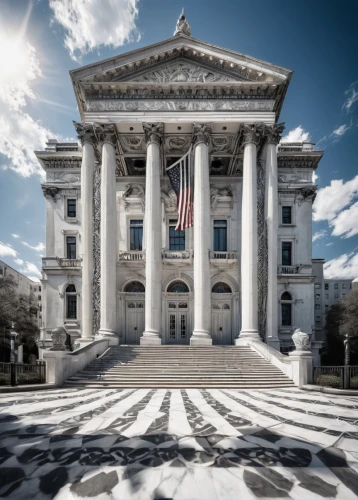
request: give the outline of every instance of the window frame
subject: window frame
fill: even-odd
[[[285,226],[292,226],[293,224],[293,209],[292,205],[288,204],[284,204],[286,205],[281,205],[281,224]],[[288,208],[290,209],[290,222],[285,222],[284,219],[284,209],[285,209]]]
[[[64,310],[65,321],[72,320],[78,320],[78,314],[79,310],[78,303],[78,294],[76,286],[74,283],[67,283],[65,286],[64,294],[65,300],[64,299],[64,304],[65,312]],[[75,304],[74,311],[74,315],[70,315],[69,312],[69,298],[71,298],[72,304],[72,305]],[[72,285],[73,287],[74,285],[75,291],[71,292],[67,292],[67,288]]]
[[[295,204],[293,201],[289,201],[284,199],[280,199],[279,204],[280,213],[279,214],[279,225],[283,227],[293,227],[296,225],[296,221]],[[291,207],[291,223],[284,223],[283,220],[283,207]]]
[[[282,240],[281,243],[281,258],[280,256],[282,266],[293,266],[294,259],[293,258],[293,242],[289,240]],[[283,252],[284,250],[283,245],[285,244],[290,244],[290,263],[284,263],[283,260]]]
[[[77,203],[77,199],[72,197],[67,197],[65,198],[66,210],[66,216],[67,218],[72,220],[77,219],[77,209],[78,211]],[[74,215],[69,215],[69,202],[74,202]]]
[[[78,194],[76,193],[77,194],[65,195],[64,198],[64,203],[63,208],[64,216],[64,220],[69,223],[74,223],[78,222],[79,218],[79,203]],[[76,206],[76,216],[72,217],[68,215],[68,200],[75,200]]]
[[[168,217],[167,222],[167,236],[168,234],[167,241],[167,247],[169,251],[182,251],[186,250],[186,230],[181,230],[176,232],[180,233],[184,233],[182,235],[178,236],[173,236],[173,237],[178,239],[180,238],[184,238],[184,243],[183,248],[178,249],[172,248],[171,247],[171,236],[170,232],[171,228],[176,227],[178,220],[178,218],[172,217]]]
[[[143,251],[144,233],[144,217],[142,216],[137,216],[139,217],[133,216],[129,216],[128,221],[128,243],[127,247],[129,251]],[[141,248],[137,249],[131,248],[131,236],[132,230],[131,232],[132,227],[134,230],[135,228],[137,229],[141,228],[142,232]],[[132,226],[132,221],[140,221],[142,222],[141,226],[140,224],[136,225],[135,224]]]
[[[77,244],[77,238],[75,235],[71,235],[67,234],[65,237],[65,259],[72,260],[76,260],[77,258],[78,253]],[[68,240],[69,238],[73,238],[74,242],[74,258],[73,256],[69,256],[69,251],[68,251],[70,247],[69,246]]]
[[[230,251],[229,248],[229,222],[227,217],[217,216],[213,218],[212,229],[212,247],[213,251],[218,252],[226,252]],[[216,229],[220,230],[221,229],[225,229],[226,235],[226,241],[225,250],[217,249],[215,249],[215,231]],[[226,226],[221,226],[215,227],[215,225],[218,221],[222,221],[225,222]]]

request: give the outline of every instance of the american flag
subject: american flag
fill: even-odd
[[[189,151],[181,158],[166,169],[169,178],[173,189],[176,194],[177,198],[178,222],[175,230],[183,230],[193,226],[193,207],[192,186],[191,159],[191,146]]]

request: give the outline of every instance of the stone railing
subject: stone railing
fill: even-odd
[[[120,261],[124,261],[139,262],[144,260],[144,256],[143,251],[131,250],[133,251],[120,251],[119,254],[119,259]]]
[[[53,268],[80,268],[81,266],[81,259],[69,259],[57,257],[46,257],[42,259],[42,266],[44,269]]]
[[[213,260],[229,261],[230,260],[237,260],[237,252],[233,251],[229,252],[219,251],[211,251],[210,254],[210,259]]]
[[[57,258],[58,265],[61,267],[72,267],[70,268],[77,267],[81,267],[81,260],[79,259],[73,259],[61,258]]]
[[[188,250],[177,251],[169,250],[163,250],[162,253],[162,258],[165,260],[175,260],[173,261],[182,260],[190,260],[191,258],[191,252]]]
[[[300,268],[300,266],[294,266],[280,265],[282,266],[278,266],[278,274],[299,274]]]

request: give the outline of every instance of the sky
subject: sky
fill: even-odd
[[[283,140],[312,140],[325,153],[316,172],[318,189],[313,216],[313,258],[325,258],[325,277],[353,278],[358,276],[358,164],[356,147],[358,136],[358,36],[357,32],[358,4],[356,0],[229,0],[140,0],[0,0],[0,259],[37,281],[41,276],[41,258],[44,254],[45,230],[45,202],[41,189],[43,172],[34,155],[33,150],[42,150],[49,138],[76,141],[72,120],[80,120],[69,74],[70,70],[169,38],[173,35],[177,19],[183,6],[194,37],[290,69],[294,71],[280,118],[286,125]]]

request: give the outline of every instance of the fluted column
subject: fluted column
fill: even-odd
[[[260,340],[258,329],[258,279],[257,270],[258,258],[257,193],[257,146],[261,133],[261,126],[255,124],[244,125],[244,148],[243,171],[242,199],[241,230],[241,308],[242,324],[239,338],[234,342],[237,344],[248,339],[253,339]]]
[[[268,254],[268,281],[267,296],[266,319],[266,341],[272,347],[279,350],[278,325],[278,305],[277,282],[277,271],[278,261],[277,256],[278,250],[277,246],[278,220],[278,183],[277,160],[277,146],[280,140],[281,134],[284,128],[284,124],[275,124],[265,129],[267,136],[266,169],[266,212],[267,232]]]
[[[82,146],[81,185],[81,221],[82,277],[82,289],[81,340],[91,340],[93,337],[93,179],[95,164],[95,154],[94,145],[96,140],[92,124],[82,124],[73,122]]]
[[[157,345],[161,344],[161,291],[162,287],[161,224],[160,172],[161,168],[160,146],[163,133],[163,124],[151,124],[143,123],[143,127],[147,144],[146,169],[146,181],[144,231],[146,244],[145,249],[146,278],[145,299],[145,329],[140,340],[141,345]]]
[[[116,232],[117,221],[116,202],[116,178],[115,174],[116,166],[115,147],[116,141],[116,137],[113,125],[101,125],[102,156],[101,177],[101,220],[100,233],[101,255],[101,272],[100,293],[101,297],[100,314],[100,328],[99,333],[105,336],[110,336],[114,338],[113,343],[117,343],[118,339],[116,333],[116,267],[117,255]]]
[[[210,193],[209,170],[209,144],[211,128],[206,124],[194,124],[194,217],[193,227],[194,233],[194,257],[193,261],[194,279],[194,328],[192,336],[190,340],[190,345],[212,345],[212,339],[210,334],[211,324],[211,297],[210,274],[210,265],[209,254],[211,245],[210,240]]]

